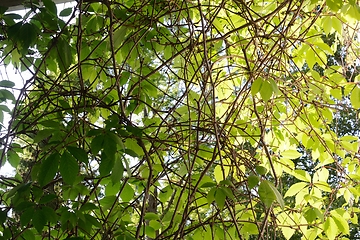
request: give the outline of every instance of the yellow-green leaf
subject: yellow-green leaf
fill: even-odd
[[[308,183],[304,182],[298,182],[300,183],[296,183],[291,186],[286,193],[284,197],[288,197],[293,196],[295,195],[303,189],[308,186]]]
[[[336,223],[333,219],[332,217],[328,217],[325,222],[324,225],[324,231],[326,234],[329,240],[334,240],[338,232],[338,228]]]
[[[267,81],[264,81],[262,85],[260,90],[260,94],[262,98],[264,101],[268,101],[271,97],[273,93],[273,88],[271,84]]]
[[[287,150],[281,153],[281,155],[285,158],[292,159],[296,159],[302,156],[302,154],[295,150]]]
[[[262,78],[258,78],[256,79],[255,79],[251,86],[251,94],[254,96],[259,92],[261,88],[264,81]]]
[[[350,101],[352,105],[355,109],[359,109],[360,107],[360,88],[356,86],[352,91],[351,93],[350,100]]]
[[[217,183],[218,183],[223,180],[228,176],[230,169],[230,167],[226,166],[217,165],[214,169],[214,176]]]

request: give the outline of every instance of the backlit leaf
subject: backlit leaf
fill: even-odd
[[[302,170],[296,169],[298,170],[294,170],[292,173],[292,175],[300,180],[307,182],[311,182],[311,178],[308,172],[306,172],[303,170]]]
[[[355,109],[359,109],[360,107],[360,88],[356,86],[352,91],[351,93],[350,100],[352,105]]]
[[[291,159],[296,159],[302,156],[302,154],[295,150],[287,150],[283,152],[281,152],[282,157],[283,157]]]
[[[288,197],[293,196],[295,195],[303,189],[308,186],[308,183],[303,182],[299,182],[294,184],[286,191],[288,192],[286,192],[284,197]]]
[[[338,227],[339,231],[347,235],[348,234],[350,233],[350,229],[347,220],[345,220],[344,216],[339,215],[341,214],[334,213],[332,210],[331,215],[332,217],[335,222],[337,227]]]
[[[335,222],[332,217],[327,217],[327,218],[324,224],[324,231],[326,234],[329,240],[334,240],[338,232],[338,228],[336,223]]]
[[[217,165],[214,169],[214,176],[217,183],[218,181],[218,183],[223,180],[228,176],[230,169],[229,167],[225,166]]]

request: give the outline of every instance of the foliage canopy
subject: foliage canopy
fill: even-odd
[[[33,1],[24,17],[1,9],[0,54],[2,65],[14,65],[20,72],[29,71],[33,77],[24,80],[22,89],[15,89],[14,78],[0,81],[0,115],[2,135],[1,164],[8,162],[18,170],[15,177],[0,176],[1,211],[0,216],[2,239],[297,239],[348,239],[353,226],[358,224],[360,181],[357,131],[345,131],[341,123],[351,112],[354,116],[347,127],[352,129],[360,104],[360,90],[357,78],[360,8],[355,1],[325,0],[282,1],[172,0],[106,0],[89,3],[78,1],[76,7],[59,10],[51,0],[43,0],[43,5]],[[4,118],[5,114],[12,115],[8,126]]]

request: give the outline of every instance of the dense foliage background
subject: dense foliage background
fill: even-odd
[[[358,218],[360,189],[358,111],[360,104],[358,68],[360,6],[354,1],[312,1],[172,0],[124,0],[78,1],[76,7],[59,10],[51,0],[42,0],[43,4],[34,0],[26,6],[27,12],[24,17],[0,8],[0,54],[2,66],[13,65],[21,72],[30,71],[31,79],[25,79],[22,89],[15,88],[15,79],[0,80],[1,164],[9,163],[17,169],[14,177],[0,176],[0,239],[354,239],[359,236]],[[9,124],[3,117],[11,115]]]

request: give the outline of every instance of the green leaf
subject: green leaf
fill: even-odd
[[[329,239],[330,240],[334,240],[336,237],[338,232],[338,228],[336,223],[335,222],[332,217],[327,217],[327,218],[324,224],[324,231]]]
[[[73,59],[73,56],[72,49],[67,40],[61,37],[58,40],[56,47],[57,51],[57,60],[61,73],[64,74],[68,69],[72,63]]]
[[[94,217],[88,214],[84,214],[85,219],[93,225],[97,227],[97,228],[101,228],[102,226],[100,222]]]
[[[258,78],[256,79],[255,79],[251,86],[251,94],[254,96],[259,92],[261,88],[264,81],[262,78]]]
[[[23,231],[21,235],[21,239],[31,240],[35,240],[35,234],[29,229],[27,229]]]
[[[313,69],[313,67],[315,64],[318,58],[316,56],[313,49],[311,48],[309,48],[306,53],[306,58],[305,58],[308,65],[310,69]]]
[[[277,84],[274,80],[270,78],[269,80],[268,80],[272,88],[272,90],[274,94],[278,94],[279,92],[279,90]]]
[[[90,203],[88,202],[81,206],[80,211],[87,211],[97,209],[99,208],[93,203]]]
[[[138,157],[140,157],[144,155],[143,149],[140,147],[135,139],[128,138],[127,140],[126,138],[125,144],[126,148],[133,151]]]
[[[106,183],[105,186],[105,195],[109,196],[110,195],[114,195],[114,196],[118,194],[120,189],[120,182],[116,183],[118,184],[112,184]],[[108,180],[107,178],[106,180]]]
[[[360,108],[360,88],[356,86],[352,91],[351,94],[350,99],[351,105],[352,103],[353,108],[358,109]]]
[[[214,169],[214,176],[217,183],[218,183],[227,178],[228,175],[230,170],[230,167],[226,166],[217,165]]]
[[[106,196],[99,201],[100,205],[104,210],[108,209],[112,206],[113,206],[116,201],[117,203],[117,197],[112,195],[110,196]]]
[[[43,206],[41,210],[43,214],[43,216],[45,216],[47,222],[56,223],[58,219],[58,217],[54,210],[54,209],[51,208],[47,206]]]
[[[119,28],[114,32],[114,46],[117,47],[121,46],[124,42],[128,28],[124,26],[123,26]],[[119,52],[118,54],[120,54]]]
[[[58,197],[54,194],[45,194],[47,195],[42,196],[39,202],[39,204],[45,204],[52,201]]]
[[[270,99],[273,93],[273,88],[271,84],[268,81],[264,81],[262,85],[260,90],[260,94],[263,100],[266,102]]]
[[[42,209],[37,209],[34,213],[32,220],[32,222],[36,230],[37,230],[39,234],[40,232],[41,234],[42,230],[46,224],[46,217],[43,212]]]
[[[7,17],[15,20],[18,19],[22,19],[22,16],[18,14],[12,13],[8,13],[10,14],[5,14],[4,17]]]
[[[152,227],[148,226],[147,227],[146,225],[145,230],[146,235],[152,239],[156,238],[156,232]]]
[[[312,208],[308,209],[305,213],[304,216],[306,219],[308,223],[312,223],[317,218],[319,214],[322,215],[318,209],[314,208]]]
[[[21,26],[20,31],[18,34],[20,43],[21,45],[21,53],[25,54],[27,53],[30,46],[34,44],[38,36],[38,30],[36,26],[32,24],[28,23],[26,23]]]
[[[15,86],[15,83],[11,81],[7,80],[3,80],[1,81],[0,82],[0,87],[2,87],[11,88]]]
[[[60,128],[61,124],[59,121],[49,120],[46,120],[39,122],[39,124],[45,127],[50,128],[56,129]]]
[[[261,175],[265,175],[267,171],[267,169],[265,167],[261,166],[256,166],[255,169],[257,173]]]
[[[71,154],[66,151],[62,154],[60,162],[60,171],[61,175],[63,178],[64,182],[70,185],[73,185],[79,172],[79,168],[78,164],[76,160]]]
[[[199,183],[200,187],[200,188],[204,188],[213,187],[217,185],[212,178],[206,175],[202,178],[200,185]]]
[[[101,155],[101,160],[99,168],[100,176],[105,176],[109,174],[112,170],[114,166],[115,160],[115,155],[111,156],[109,156],[104,152],[102,152]]]
[[[279,204],[282,209],[284,209],[285,205],[284,202],[283,197],[276,187],[270,182],[267,180],[263,181],[266,182],[270,187],[274,193],[276,197],[276,200]]]
[[[83,237],[71,237],[64,239],[65,240],[85,240],[85,238]],[[92,217],[91,215],[90,217]]]
[[[295,231],[296,230],[289,227],[281,227],[281,231],[284,236],[286,240],[290,240],[293,235],[294,235]]]
[[[306,187],[308,187],[308,183],[302,182],[298,182],[300,183],[296,183],[291,186],[286,193],[284,197],[288,197],[296,195],[296,194]]]
[[[15,97],[14,96],[9,90],[5,89],[0,89],[0,92],[1,100],[3,99],[7,100],[16,101]]]
[[[103,149],[105,154],[110,157],[113,158],[114,158],[115,154],[117,151],[117,143],[112,137],[111,138],[112,134],[106,134],[104,140]]]
[[[158,196],[161,202],[166,202],[171,196],[173,192],[173,189],[168,185],[159,192]]]
[[[349,225],[347,221],[344,218],[344,217],[332,211],[331,214],[340,232],[347,235],[350,233]]]
[[[294,170],[292,173],[292,175],[300,180],[307,182],[311,182],[311,178],[308,172],[305,172],[307,171],[296,169],[298,170]]]
[[[43,140],[50,137],[54,132],[54,130],[52,129],[46,129],[42,130],[38,131],[38,132],[34,138],[34,143],[38,143]]]
[[[343,6],[342,0],[326,0],[326,4],[332,11],[337,12],[340,8],[341,10],[342,4]]]
[[[16,168],[18,167],[20,162],[20,158],[18,154],[17,153],[13,151],[9,151],[7,155],[7,161],[9,162],[12,167]]]
[[[47,10],[52,13],[52,14],[56,16],[57,14],[57,8],[55,3],[51,0],[42,0],[43,3],[46,9]]]
[[[255,187],[258,183],[260,179],[259,177],[254,175],[250,175],[247,180],[248,181],[248,185],[249,189],[251,189]]]
[[[272,204],[277,198],[272,188],[267,180],[263,181],[262,181],[259,186],[258,191],[260,199],[265,205],[265,206],[269,208]]]
[[[111,176],[112,185],[120,182],[123,176],[124,171],[124,167],[120,157],[116,157],[118,158],[115,161],[115,163],[112,169]]]
[[[151,212],[147,212],[144,217],[145,220],[159,220],[159,215],[155,213]]]
[[[71,15],[72,11],[72,8],[66,8],[62,10],[59,15],[62,17],[66,17]]]
[[[131,133],[135,136],[141,138],[143,133],[143,130],[141,128],[134,126],[126,126],[126,130]]]
[[[90,146],[91,150],[94,155],[98,154],[98,152],[102,149],[104,142],[104,135],[97,135],[92,141]]]
[[[59,160],[60,160],[60,156],[58,153],[54,153],[48,157],[44,160],[43,161],[41,165],[40,170],[38,174],[38,181],[41,187],[42,186],[43,186],[50,182],[52,180],[53,180],[55,175],[58,170]]]
[[[207,197],[208,204],[212,204],[212,203],[215,199],[215,193],[217,189],[218,188],[214,187],[208,192]]]
[[[226,197],[226,193],[220,188],[218,188],[215,193],[215,201],[219,208],[219,209],[223,209],[225,204]]]
[[[12,111],[7,107],[9,106],[4,105],[0,105],[0,110],[10,113]]]
[[[88,163],[88,155],[84,149],[76,147],[71,146],[67,146],[66,148],[68,151],[68,152],[72,154],[72,156],[76,158],[79,162]]]
[[[281,152],[282,157],[292,159],[296,159],[302,156],[302,154],[295,150],[287,150],[283,152]]]
[[[149,226],[150,226],[155,230],[159,230],[162,226],[162,225],[159,221],[155,220],[150,220],[149,222]]]
[[[5,223],[5,222],[7,218],[7,211],[3,210],[0,210],[0,222],[1,224]]]
[[[223,186],[218,189],[220,189],[224,192],[225,196],[226,196],[232,200],[236,199],[235,198],[235,197],[231,189],[231,188]]]
[[[122,200],[122,201],[126,202],[130,202],[133,198],[135,193],[134,189],[127,183],[126,183],[120,195],[120,196]]]

